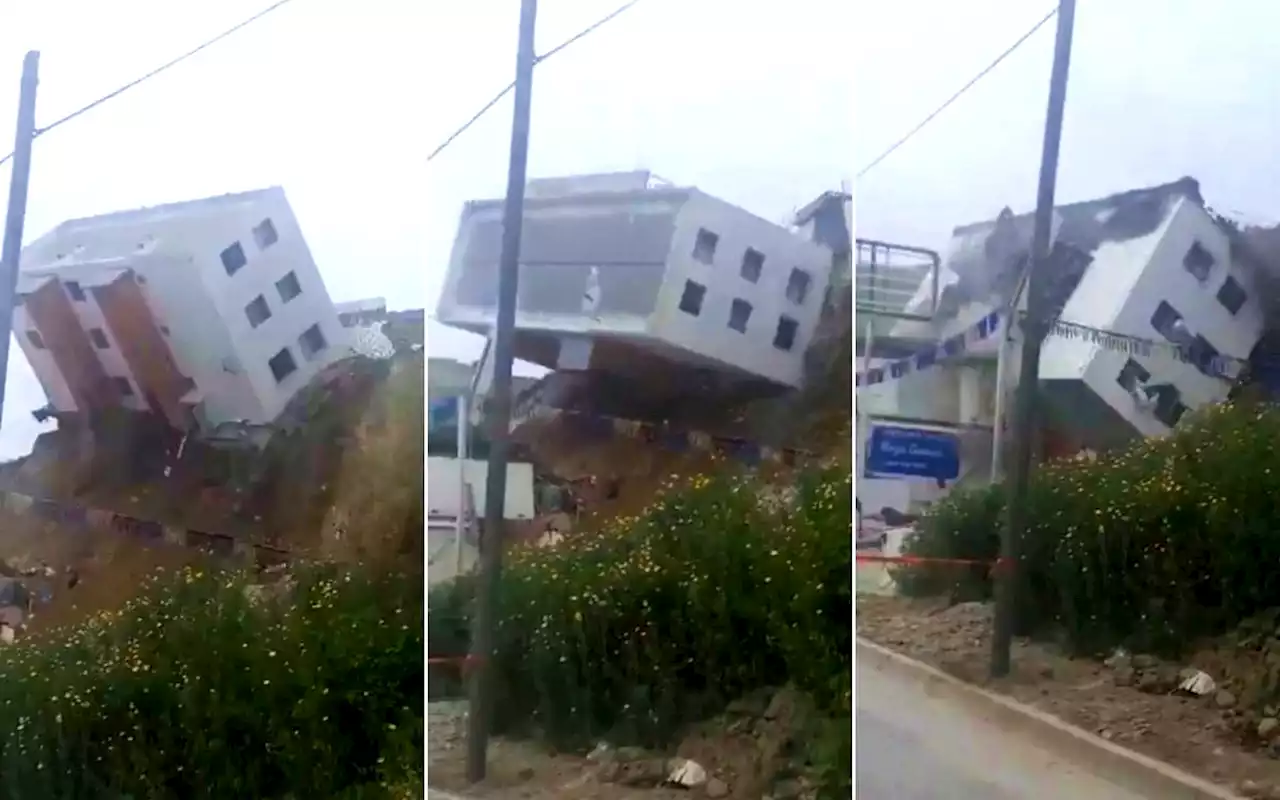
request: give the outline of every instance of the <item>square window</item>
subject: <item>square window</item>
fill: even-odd
[[[280,279],[276,281],[275,285],[282,302],[286,303],[298,296],[302,291],[296,275],[292,270]]]
[[[758,251],[748,247],[744,254],[740,272],[741,276],[748,281],[756,284],[761,276],[764,260],[764,255]]]
[[[135,395],[131,383],[128,378],[117,376],[113,376],[111,379],[116,389],[122,397],[129,397]]]
[[[327,341],[319,324],[312,324],[299,338],[299,345],[304,358],[309,360],[327,348]]]
[[[261,295],[257,295],[245,308],[245,314],[252,328],[256,328],[273,316],[265,298]]]
[[[730,328],[741,333],[745,333],[752,310],[752,305],[748,302],[741,299],[735,299],[732,301],[728,325]]]
[[[255,242],[260,250],[264,250],[276,243],[278,240],[278,233],[273,223],[270,218],[266,218],[257,226],[253,230],[253,235]]]
[[[1197,335],[1187,348],[1191,362],[1199,371],[1210,377],[1223,377],[1224,370],[1220,352],[1202,335]]]
[[[277,382],[281,382],[296,371],[297,367],[296,363],[289,349],[283,348],[267,362],[271,373]]]
[[[790,351],[794,347],[796,336],[798,329],[798,323],[796,320],[786,316],[781,316],[777,324],[773,345],[775,348],[786,351]]]
[[[697,261],[709,265],[713,263],[715,251],[718,244],[718,235],[705,229],[699,229],[695,242],[693,253],[693,258]]]
[[[810,289],[812,279],[808,272],[797,268],[793,268],[789,277],[785,293],[787,299],[797,305],[803,305]]]
[[[1150,380],[1151,375],[1141,364],[1130,358],[1126,363],[1117,377],[1117,383],[1127,391],[1131,392],[1136,391],[1138,387]]]
[[[1161,300],[1150,320],[1153,327],[1159,334],[1176,343],[1181,334],[1186,332],[1182,315],[1167,302]]]
[[[220,259],[228,276],[233,275],[247,264],[247,258],[243,248],[238,240],[221,252]]]
[[[1198,280],[1203,282],[1207,280],[1216,261],[1211,253],[1197,241],[1193,243],[1184,257],[1184,268]]]
[[[1162,394],[1153,412],[1155,417],[1171,428],[1175,427],[1189,409],[1178,398],[1178,394],[1175,390],[1166,394]]]
[[[694,316],[699,316],[706,293],[706,286],[692,281],[687,280],[679,304],[679,310]]]
[[[109,349],[109,342],[102,329],[95,327],[89,329],[89,335],[92,342],[97,349]]]
[[[1241,284],[1234,277],[1228,276],[1217,293],[1217,301],[1233,315],[1238,313],[1247,300],[1247,293]]]
[[[74,302],[86,302],[86,296],[84,291],[80,284],[76,281],[66,281],[64,285],[68,294]]]
[[[37,330],[28,330],[26,333],[26,337],[33,348],[42,350],[47,348],[40,334]]]

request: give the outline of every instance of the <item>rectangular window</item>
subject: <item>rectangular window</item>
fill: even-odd
[[[1141,364],[1130,358],[1126,363],[1117,377],[1117,383],[1127,391],[1132,392],[1136,391],[1138,387],[1150,380],[1151,375]]]
[[[268,364],[270,371],[277,383],[281,382],[296,371],[297,367],[296,363],[289,349],[283,348],[269,360]]]
[[[705,229],[699,229],[697,234],[693,251],[693,258],[698,261],[704,264],[711,265],[714,259],[714,255],[718,244],[718,235]]]
[[[812,280],[810,275],[807,271],[797,268],[793,268],[789,277],[785,293],[786,297],[796,305],[803,305],[808,295]]]
[[[1185,336],[1180,337],[1179,333],[1185,333],[1185,326],[1182,315],[1167,302],[1161,300],[1150,320],[1151,324],[1156,331],[1165,338],[1176,343]]]
[[[1198,370],[1209,377],[1224,377],[1224,367],[1220,353],[1203,335],[1197,335],[1187,349],[1191,361]]]
[[[1198,280],[1202,282],[1208,279],[1216,261],[1211,253],[1198,241],[1193,243],[1184,257],[1183,267]]]
[[[247,264],[247,258],[243,248],[238,240],[221,252],[220,259],[228,276],[232,276]]]
[[[1247,300],[1247,293],[1241,284],[1234,277],[1228,276],[1217,293],[1217,301],[1233,315],[1238,313]]]
[[[40,334],[37,330],[28,330],[26,333],[26,337],[33,348],[41,350],[46,349],[46,346]]]
[[[269,305],[262,295],[257,295],[245,308],[245,314],[252,329],[256,328],[269,319],[272,315]]]
[[[291,271],[275,282],[276,288],[282,302],[287,303],[302,293],[300,285],[295,272]]]
[[[1153,412],[1155,417],[1171,428],[1176,426],[1189,409],[1180,400],[1180,393],[1175,389],[1160,394]]]
[[[794,347],[796,336],[798,329],[798,323],[796,320],[786,316],[781,316],[778,322],[773,342],[773,346],[778,349],[786,351],[790,351]]]
[[[692,281],[687,280],[679,303],[679,310],[696,317],[700,314],[706,292],[706,286]]]
[[[327,348],[327,341],[319,324],[314,324],[305,330],[298,340],[301,352],[306,360],[310,360]]]
[[[95,327],[89,329],[89,335],[91,340],[95,347],[102,350],[109,349],[109,342],[102,329]]]
[[[752,305],[748,302],[744,300],[735,298],[732,302],[728,324],[730,328],[741,333],[745,333],[752,311]]]
[[[82,286],[76,281],[66,281],[64,285],[68,294],[73,301],[80,302],[85,302],[87,298]]]
[[[741,276],[748,281],[752,283],[758,283],[761,276],[764,262],[764,255],[758,251],[748,247],[744,254],[740,272]]]
[[[116,389],[122,397],[129,397],[135,395],[131,383],[128,378],[117,376],[113,376],[111,379]]]
[[[257,226],[253,230],[253,235],[255,242],[260,250],[264,250],[276,243],[278,240],[278,234],[270,218],[266,218]]]

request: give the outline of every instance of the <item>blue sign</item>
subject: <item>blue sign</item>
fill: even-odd
[[[868,439],[864,465],[864,477],[880,478],[889,477],[906,477],[923,478],[945,481],[957,479],[959,472],[959,444],[957,436],[951,433],[925,429],[891,426],[873,426]]]
[[[451,428],[457,426],[460,397],[448,397],[431,401],[428,410],[428,431],[444,428]]]

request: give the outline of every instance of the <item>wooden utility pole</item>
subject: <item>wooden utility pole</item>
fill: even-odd
[[[1028,273],[1024,289],[1027,299],[1027,309],[1022,321],[1023,340],[1015,403],[1014,449],[1009,478],[1006,515],[995,579],[996,600],[990,671],[994,678],[1009,674],[1017,592],[1021,575],[1021,538],[1025,535],[1030,523],[1027,505],[1032,459],[1032,441],[1036,427],[1040,397],[1039,373],[1042,345],[1051,324],[1043,298],[1044,277],[1041,273],[1050,256],[1057,172],[1075,14],[1075,0],[1061,0],[1059,5],[1054,56],[1050,77],[1049,94]],[[1017,302],[1011,309],[1014,317],[1009,323],[1017,323]]]
[[[0,414],[2,414],[7,386],[7,372],[17,281],[24,229],[33,142],[35,135],[35,109],[38,81],[39,51],[29,51],[24,58],[17,119],[11,179],[2,249],[0,253]]]
[[[467,738],[467,778],[474,783],[485,778],[489,735],[493,710],[493,679],[492,660],[495,641],[497,593],[501,569],[512,394],[513,341],[519,273],[519,257],[526,178],[532,79],[535,63],[534,40],[537,0],[521,0],[513,117],[499,269],[498,304],[492,354],[493,364],[491,397],[486,413],[490,442],[485,490],[485,522],[480,542],[480,574],[471,652],[473,670],[469,690],[469,720]]]

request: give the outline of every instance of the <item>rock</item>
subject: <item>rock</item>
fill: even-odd
[[[1214,701],[1218,708],[1223,709],[1228,709],[1234,707],[1237,701],[1235,695],[1229,691],[1225,690],[1220,690],[1215,696]]]
[[[669,760],[667,764],[668,774],[667,782],[688,788],[694,788],[706,784],[708,777],[706,771],[700,764],[693,760],[681,758],[674,758]]]
[[[1258,737],[1264,741],[1269,741],[1276,737],[1280,732],[1280,721],[1274,717],[1266,717],[1259,722],[1256,729]]]
[[[729,786],[722,780],[713,777],[708,780],[704,787],[704,793],[707,798],[726,798],[729,794]]]
[[[1265,787],[1253,780],[1245,780],[1238,783],[1237,790],[1240,795],[1245,798],[1258,798],[1265,797]]]
[[[616,749],[615,754],[616,760],[622,763],[626,763],[644,760],[650,757],[650,753],[643,748],[634,746],[624,746]]]
[[[781,719],[789,721],[794,717],[798,699],[796,690],[790,687],[785,687],[774,694],[763,714],[764,719],[772,721]]]
[[[526,766],[518,772],[517,776],[520,781],[530,781],[535,775],[535,770]]]
[[[1159,676],[1154,671],[1143,672],[1138,675],[1136,685],[1139,691],[1152,694],[1161,692]]]
[[[1131,661],[1134,668],[1141,670],[1154,668],[1158,664],[1158,660],[1153,656],[1145,654],[1133,655]]]
[[[774,800],[796,800],[804,794],[805,786],[800,780],[794,779],[786,779],[776,783],[773,788],[771,794]]]
[[[1117,668],[1114,675],[1114,682],[1116,686],[1125,687],[1134,686],[1137,676],[1136,670],[1131,666],[1126,666]]]

